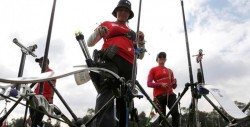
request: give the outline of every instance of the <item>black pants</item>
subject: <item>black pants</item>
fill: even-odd
[[[126,104],[123,98],[117,98],[116,101],[116,108],[114,105],[114,101],[112,101],[109,105],[108,109],[107,109],[103,112],[97,116],[93,125],[95,127],[112,127],[117,126],[121,127],[125,125],[126,123]],[[108,69],[114,72],[120,76],[120,77],[124,77],[126,80],[130,80],[132,75],[132,71],[133,65],[121,57],[117,55],[112,58],[112,60],[108,59],[107,59],[101,64],[98,66],[100,67]],[[98,112],[107,101],[113,96],[114,96],[114,91],[113,87],[117,86],[115,85],[120,85],[119,82],[115,82],[118,83],[119,84],[113,84],[114,82],[107,82],[107,77],[112,78],[112,76],[109,76],[108,73],[102,73],[100,81],[100,92],[97,97],[96,102],[95,112]],[[119,122],[118,126],[115,118],[117,117],[119,121]],[[116,111],[116,117],[115,114],[115,109]]]
[[[155,101],[155,104],[156,102],[158,106],[159,104],[159,107],[163,114],[166,115],[166,107],[167,105],[169,109],[171,108],[176,100],[176,94],[173,94],[169,95],[168,99],[167,96],[168,95],[161,95],[156,97],[154,101]],[[175,127],[179,127],[179,118],[178,105],[175,105],[175,106],[171,112],[170,113],[172,117],[172,126]],[[160,118],[159,121],[160,122],[164,119]],[[167,125],[163,122],[162,121],[163,125]]]
[[[42,120],[44,116],[44,114],[31,108],[30,109],[30,115],[32,123],[31,127],[37,127],[37,125],[42,126],[43,124],[42,125]]]

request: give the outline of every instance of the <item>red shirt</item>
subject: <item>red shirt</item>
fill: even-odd
[[[50,86],[49,82],[44,82],[43,92],[43,96],[48,100],[52,98],[53,96],[53,90]],[[39,94],[40,83],[39,82],[36,88],[35,91],[36,94]],[[51,71],[50,67],[47,71],[48,72],[53,71],[52,69]],[[56,80],[51,81],[54,83],[55,86]]]
[[[171,94],[173,94],[173,88],[176,88],[176,84],[173,84],[174,80],[174,76],[172,71],[169,69],[163,66],[155,66],[157,67],[153,67],[150,71],[148,75],[148,79],[147,83],[148,87],[154,88],[153,89],[153,96],[155,97],[162,94],[167,93],[170,95]],[[161,84],[164,83],[170,84],[170,86],[169,88],[163,87],[162,88]]]
[[[109,32],[103,37],[104,41],[104,43],[102,47],[102,49],[107,49],[109,46],[114,45],[118,46],[119,48],[117,54],[122,57],[128,61],[132,64],[133,64],[134,58],[134,48],[132,40],[131,40],[125,36],[130,30],[126,25],[119,24],[115,22],[105,21],[107,22],[103,22],[100,26],[106,26],[109,30]]]

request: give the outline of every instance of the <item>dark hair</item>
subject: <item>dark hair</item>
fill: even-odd
[[[161,52],[157,54],[156,60],[156,62],[158,58],[162,57],[166,58],[166,53],[165,52]]]
[[[41,58],[36,58],[35,61],[36,62],[40,63],[38,62],[43,61],[43,57],[39,57]],[[47,57],[47,62],[49,65],[49,59]]]
[[[114,10],[113,9],[112,15],[115,17],[117,17],[117,12],[118,8],[123,7],[127,8],[128,10],[129,8],[130,14],[128,18],[129,19],[130,19],[134,17],[134,14],[132,10],[131,9],[131,5],[130,1],[126,0],[120,0],[118,3],[118,4]]]

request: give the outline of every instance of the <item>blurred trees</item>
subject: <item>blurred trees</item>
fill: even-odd
[[[199,119],[201,127],[224,127],[228,125],[228,121],[227,123],[216,110],[214,110],[210,112],[199,111]],[[146,127],[147,123],[148,125],[148,127],[158,127],[158,123],[157,121],[153,123],[149,124],[148,122],[150,117],[145,115],[147,114],[143,111],[135,116],[138,118],[134,119],[131,119],[130,117],[129,123],[129,127]],[[181,127],[187,127],[187,124],[189,109],[185,107],[181,107],[180,110],[181,111],[180,118],[181,118],[180,123]],[[12,119],[12,122],[8,123],[8,126],[6,127],[22,127],[23,123],[23,118],[18,118],[16,119]],[[94,109],[90,108],[87,111],[86,115],[82,118],[82,122],[85,123],[91,119],[94,115],[95,113]],[[55,124],[51,124],[51,123],[47,121],[48,122],[44,122],[46,125],[46,127],[60,127],[60,123],[58,120]],[[242,109],[249,104],[247,104],[241,102],[235,101],[235,104],[241,109]],[[250,125],[250,121],[245,121],[244,123],[237,126],[238,127],[249,127]],[[250,114],[250,110],[248,107],[245,111],[246,114]],[[168,117],[169,123],[171,123],[171,114],[169,119]],[[221,107],[218,108],[222,109]]]

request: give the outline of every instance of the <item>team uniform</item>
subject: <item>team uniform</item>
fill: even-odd
[[[115,22],[106,21],[101,24],[100,27],[104,26],[108,28],[109,32],[103,37],[104,43],[101,50],[103,51],[107,50],[110,46],[116,46],[118,47],[118,51],[117,51],[115,56],[111,59],[107,58],[106,57],[102,59],[102,64],[99,64],[99,67],[105,68],[110,70],[117,74],[121,77],[124,77],[126,81],[131,79],[132,75],[132,71],[134,59],[134,53],[133,40],[127,36],[127,33],[131,32],[131,31],[126,25],[122,25]],[[117,98],[116,100],[117,110],[117,114],[115,117],[114,108],[114,101],[111,102],[110,105],[107,110],[105,110],[102,114],[97,116],[94,127],[111,127],[116,126],[115,118],[116,116],[119,120],[119,126],[121,125],[125,125],[126,123],[121,122],[126,119],[126,104],[123,98]],[[101,74],[100,85],[100,92],[97,98],[96,103],[95,112],[99,111],[106,102],[114,95],[113,91],[114,92],[112,87],[115,85],[121,85],[119,84],[114,84],[109,82],[105,82],[107,74]]]
[[[32,125],[37,125],[42,126],[42,123],[41,122],[43,118],[44,114],[36,111],[31,108],[30,109],[30,113],[32,121]],[[44,87],[43,92],[43,96],[48,100],[52,100],[53,98],[53,93],[54,93],[52,88],[50,86],[49,82],[44,82],[43,85],[44,85],[43,89]],[[40,94],[39,93],[40,83],[38,83],[38,84],[34,92],[35,92],[36,95]],[[53,70],[48,68],[47,72],[53,71]],[[54,86],[56,82],[56,81],[57,80],[53,80]],[[36,119],[33,119],[34,118]]]
[[[54,93],[52,88],[50,86],[49,82],[44,82],[43,86],[44,84],[43,91],[43,96],[48,100],[53,99],[53,93]],[[35,90],[36,95],[40,94],[39,93],[40,84],[39,82]],[[50,72],[54,70],[51,69],[49,67],[47,72]],[[53,80],[54,86],[56,84],[56,80]]]
[[[166,114],[166,104],[170,110],[176,100],[176,95],[173,91],[177,86],[174,80],[174,75],[171,69],[167,68],[163,66],[156,66],[151,69],[148,75],[148,79],[147,83],[148,87],[154,88],[153,89],[153,91],[154,101],[165,116]],[[178,105],[176,105],[172,111],[171,113],[172,117],[172,124],[174,127],[178,127],[179,118]],[[166,83],[170,85],[169,88],[161,86],[162,83]],[[160,120],[161,122],[161,119]]]
[[[131,30],[125,25],[119,24],[115,22],[105,21],[107,22],[103,22],[100,26],[105,26],[109,29],[109,33],[107,34],[103,37],[104,43],[102,47],[102,50],[109,48],[107,47],[116,45],[115,46],[119,47],[119,49],[117,53],[117,55],[121,56],[123,58],[127,61],[133,64],[134,56],[134,48],[133,44],[132,39],[127,37],[127,35]]]

